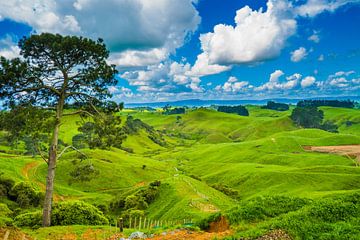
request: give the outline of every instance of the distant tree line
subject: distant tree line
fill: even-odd
[[[313,107],[328,106],[335,107],[350,108],[354,108],[356,103],[350,100],[301,100],[303,101],[299,101],[297,104],[298,107]]]
[[[249,116],[249,113],[245,106],[239,105],[237,106],[219,106],[217,109],[217,111],[221,112],[230,113],[235,113],[242,116]]]
[[[269,101],[268,100],[267,105],[260,107],[263,109],[269,109],[279,111],[285,111],[289,110],[289,105],[287,104],[281,103],[277,103],[273,101]]]

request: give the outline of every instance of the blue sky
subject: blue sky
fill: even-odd
[[[109,89],[114,95],[115,101],[140,102],[188,99],[259,99],[280,97],[293,98],[329,96],[359,96],[360,89],[360,0],[271,0],[267,1],[239,0],[110,0],[67,0],[63,1],[45,0],[20,1],[14,0],[0,3],[0,55],[10,58],[17,57],[19,53],[16,43],[21,37],[36,33],[47,32],[75,35],[81,35],[92,38],[103,37],[111,52],[110,62],[116,64],[119,70],[119,85]]]

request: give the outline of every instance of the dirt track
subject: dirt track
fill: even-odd
[[[305,146],[304,149],[306,150],[318,152],[329,153],[337,154],[341,155],[345,155],[354,157],[358,157],[360,154],[360,145],[341,145],[339,146]]]

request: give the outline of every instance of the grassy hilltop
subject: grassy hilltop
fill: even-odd
[[[239,236],[255,237],[276,226],[286,230],[294,237],[301,239],[310,238],[317,235],[300,235],[306,230],[309,234],[321,231],[304,227],[294,226],[289,223],[292,216],[297,221],[311,222],[316,213],[336,203],[353,203],[355,207],[351,209],[353,215],[347,212],[347,208],[339,209],[345,217],[336,219],[336,212],[333,219],[322,219],[330,234],[323,239],[330,239],[340,232],[353,227],[360,228],[359,219],[355,213],[359,207],[353,198],[360,192],[360,168],[355,166],[353,157],[305,151],[303,146],[323,146],[360,144],[360,110],[328,107],[320,107],[324,112],[325,119],[335,122],[339,127],[339,133],[332,133],[317,129],[303,129],[294,125],[290,117],[292,109],[282,112],[261,108],[257,106],[247,106],[250,115],[245,117],[204,108],[189,110],[184,114],[176,115],[164,115],[160,112],[155,112],[126,110],[120,113],[125,125],[128,114],[154,128],[158,135],[155,135],[144,128],[128,135],[123,144],[123,149],[81,149],[89,157],[83,160],[79,159],[79,153],[72,151],[66,152],[58,163],[55,184],[55,202],[81,200],[99,207],[108,217],[117,217],[121,212],[110,207],[113,202],[147,189],[149,184],[157,180],[161,181],[161,185],[156,188],[156,197],[141,210],[147,218],[166,221],[189,219],[200,223],[209,218],[215,218],[220,213],[227,217]],[[47,166],[39,157],[20,155],[24,150],[21,144],[16,150],[0,142],[0,167],[3,177],[11,178],[17,182],[24,181],[30,182],[40,191],[44,191]],[[66,116],[62,125],[60,137],[63,142],[70,144],[77,132],[79,118],[72,116]],[[89,165],[97,172],[89,181],[79,181],[70,174],[79,167]],[[354,238],[360,231],[354,230],[353,235],[347,235],[348,239]],[[11,204],[5,199],[0,197],[0,203]],[[280,205],[284,211],[274,214],[266,211],[280,211]],[[254,210],[254,204],[260,207]],[[288,202],[286,206],[279,204]]]

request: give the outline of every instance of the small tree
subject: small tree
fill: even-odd
[[[43,226],[50,226],[53,193],[56,163],[62,153],[58,154],[59,131],[64,115],[85,113],[85,110],[79,109],[78,111],[70,113],[64,113],[64,107],[66,103],[76,102],[95,107],[96,104],[110,96],[107,86],[116,84],[114,77],[117,72],[114,65],[109,65],[106,61],[109,55],[109,53],[102,39],[95,41],[86,38],[74,36],[64,36],[45,33],[40,35],[33,35],[29,37],[25,37],[19,42],[22,58],[16,58],[12,60],[8,60],[3,57],[0,58],[0,99],[4,100],[6,106],[12,106],[20,105],[25,106],[35,106],[53,110],[54,114],[52,128],[52,134],[48,157],[46,161],[48,165],[48,170],[46,182],[46,190],[43,211]]]

